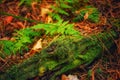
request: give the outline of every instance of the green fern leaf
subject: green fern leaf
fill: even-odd
[[[7,40],[2,40],[1,39],[0,44],[2,47],[2,53],[3,57],[7,56],[11,54],[12,54],[14,49],[13,50],[14,42]],[[3,53],[4,53],[4,54],[3,55]]]
[[[75,18],[73,20],[74,22],[83,21],[84,20],[84,16],[87,12],[89,14],[88,17],[87,21],[88,19],[90,22],[94,22],[95,23],[99,22],[99,15],[100,15],[98,10],[96,10],[98,9],[91,6],[86,6],[86,7],[80,10],[80,14]]]
[[[60,8],[58,8],[58,13],[68,15],[66,16],[70,15],[64,10]]]
[[[72,8],[72,7],[66,4],[60,4],[61,9],[62,8],[66,8],[64,9],[68,8]]]

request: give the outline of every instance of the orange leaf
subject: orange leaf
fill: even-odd
[[[62,78],[61,80],[69,80],[69,78],[65,75],[63,73]]]
[[[21,28],[25,28],[24,24],[21,22],[16,22],[17,25]]]
[[[4,25],[6,25],[12,22],[13,18],[12,16],[7,16],[6,18],[5,16]]]

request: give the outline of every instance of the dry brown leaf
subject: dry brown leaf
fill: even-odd
[[[106,17],[102,17],[99,19],[101,19],[99,24],[104,25],[108,22],[107,21]]]
[[[43,17],[47,16],[45,15],[48,14],[50,12],[49,8],[46,8],[42,7],[41,10],[41,16]]]
[[[42,39],[40,38],[33,46],[31,50],[24,55],[25,58],[29,57],[30,56],[31,56],[37,52],[39,52],[42,48],[42,41],[41,43]]]
[[[32,2],[32,6],[31,4],[33,12],[36,13],[36,7],[35,7],[37,4],[37,2]]]
[[[79,80],[77,76],[78,75],[69,75],[67,76],[63,74],[62,77],[62,79],[60,80]]]
[[[84,26],[84,30],[88,30],[88,31],[92,29],[88,26]]]
[[[16,39],[13,37],[10,38],[11,41],[15,41]]]
[[[40,8],[41,9],[40,14],[42,23],[43,22],[48,23],[52,22],[52,19],[48,14],[52,12],[54,10],[51,9],[51,5],[48,5],[42,4]]]
[[[61,80],[69,80],[69,78],[64,74],[63,73]]]
[[[9,40],[11,38],[7,37],[2,37],[4,38],[0,38],[0,40]]]
[[[37,51],[41,49],[42,49],[42,41],[41,43],[42,39],[40,38],[34,45],[32,49],[32,50]]]
[[[87,11],[84,16],[84,20],[88,19],[89,14],[88,13]]]
[[[16,22],[16,23],[19,27],[24,29],[25,27],[23,23],[21,22]]]
[[[80,10],[76,10],[75,13],[75,14],[79,14],[80,12]]]
[[[48,16],[45,21],[47,23],[52,23],[53,21],[51,17],[49,16]]]
[[[68,75],[69,80],[79,80],[77,76],[78,75]]]

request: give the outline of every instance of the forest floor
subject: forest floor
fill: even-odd
[[[38,24],[38,22],[42,22],[47,23],[48,21],[52,21],[46,14],[45,9],[48,10],[49,10],[49,8],[50,4],[54,4],[54,2],[50,2],[53,0],[42,0],[48,2],[43,2],[40,4],[34,3],[33,2],[31,7],[26,7],[25,5],[19,6],[18,7],[19,1],[17,0],[12,0],[14,1],[8,0],[10,1],[5,0],[5,2],[0,4],[0,11],[2,12],[0,15],[0,40],[11,40],[14,32],[17,28],[17,30],[27,28],[28,26],[32,26]],[[96,61],[91,65],[87,67],[84,67],[80,66],[80,69],[76,69],[72,71],[66,73],[60,76],[63,78],[60,80],[67,80],[66,77],[71,74],[72,75],[76,75],[78,76],[80,80],[89,80],[87,79],[94,80],[120,80],[120,37],[119,39],[115,41],[117,45],[117,50],[116,50],[113,52],[109,52],[109,51],[104,54],[103,54],[102,58]],[[103,28],[103,25],[107,23],[106,22],[107,17],[103,16],[105,17],[101,17],[101,22],[98,24],[87,22],[89,21],[84,21],[75,23],[75,28],[81,32],[82,32],[83,35],[86,36],[89,34],[93,34],[104,31],[102,30],[104,29],[102,28],[107,29],[111,28],[111,25],[105,25]],[[27,58],[24,56],[17,55],[15,56],[11,56],[4,58],[0,57],[0,71],[4,71],[5,69],[11,65],[19,63],[23,61]],[[89,76],[88,69],[91,74]],[[41,9],[45,10],[42,13]],[[116,13],[117,18],[119,14]],[[8,14],[4,14],[4,12],[6,13],[10,13]],[[21,17],[16,17],[16,16],[20,16]],[[37,80],[37,77],[36,79],[33,80]],[[39,8],[36,7],[40,6],[39,7]],[[14,15],[9,15],[12,14]]]

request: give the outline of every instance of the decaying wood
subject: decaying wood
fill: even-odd
[[[94,35],[93,35],[89,37],[84,37],[80,38],[71,36],[63,36],[58,38],[52,42],[45,48],[40,52],[29,58],[25,61],[22,63],[18,64],[7,70],[6,71],[5,73],[0,74],[0,79],[3,80],[26,80],[32,78],[36,76],[39,76],[41,79],[41,76],[45,75],[48,76],[47,74],[51,74],[52,76],[49,75],[49,80],[55,80],[55,78],[65,72],[69,71],[78,67],[83,64],[87,66],[88,65],[94,61],[96,59],[101,57],[105,50],[106,51],[110,52],[110,48],[115,44],[114,41],[117,37],[117,33],[116,32],[111,30],[112,31],[108,31]]]

